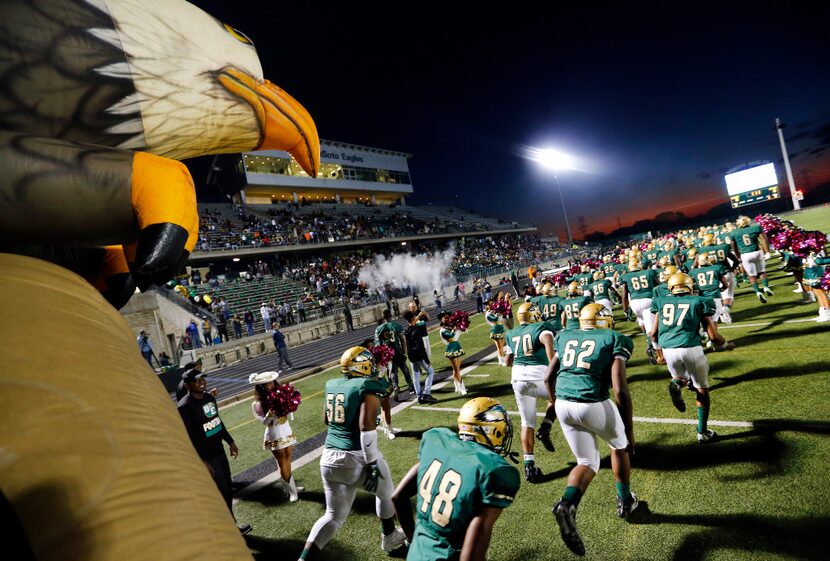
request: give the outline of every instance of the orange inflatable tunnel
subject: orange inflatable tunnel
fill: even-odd
[[[252,559],[214,483],[192,447],[176,409],[159,380],[143,360],[126,322],[85,279],[46,261],[0,253],[0,397],[0,485],[5,501],[3,517],[23,528],[14,538],[30,550],[28,557],[43,561],[153,560],[182,559],[205,561]],[[5,554],[13,556],[12,545],[4,539]]]

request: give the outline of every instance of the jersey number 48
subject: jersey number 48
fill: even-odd
[[[437,489],[433,490],[436,479],[443,466],[442,462],[435,459],[424,473],[419,488],[419,494],[422,500],[421,512],[426,513],[430,510],[430,519],[439,526],[446,527],[450,520],[453,510],[453,501],[457,496],[460,490],[462,479],[459,473],[450,469],[440,479]]]

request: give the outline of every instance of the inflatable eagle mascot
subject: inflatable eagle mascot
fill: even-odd
[[[167,281],[182,269],[197,240],[198,218],[193,180],[180,159],[218,153],[270,149],[287,150],[312,178],[319,168],[319,139],[311,116],[296,100],[264,77],[254,45],[246,35],[182,0],[1,0],[0,7],[0,335],[3,365],[0,369],[0,520],[13,539],[4,543],[7,553],[21,559],[54,560],[153,559],[245,559],[251,557],[220,495],[190,443],[176,411],[158,379],[141,359],[128,326],[117,311],[136,290]]]

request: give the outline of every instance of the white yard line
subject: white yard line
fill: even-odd
[[[775,322],[769,321],[771,322],[755,323],[744,323],[722,324],[718,324],[718,330],[725,329],[735,328],[754,327],[766,326],[770,325]],[[791,320],[787,320],[781,323],[783,324],[799,323],[810,322],[814,322],[818,316],[804,319]]]
[[[635,416],[633,419],[638,422],[673,424],[683,424],[696,425],[698,421],[690,419],[663,418],[641,417]],[[707,424],[717,426],[740,427],[751,427],[754,425],[750,422],[740,421],[727,421],[709,420]],[[455,408],[423,406],[415,405],[412,409],[421,410],[427,410],[458,413],[460,409]],[[507,411],[512,415],[519,415],[519,411]],[[544,417],[545,411],[538,411],[537,414]]]
[[[241,500],[267,486],[272,484],[282,478],[278,470],[245,487],[239,491],[233,501],[234,506]],[[297,458],[292,461],[292,470],[298,469],[308,464],[321,456],[325,446],[321,446]],[[490,361],[496,357],[497,353],[495,351],[476,362],[466,367],[461,370],[462,377],[466,375],[477,367]],[[391,409],[392,416],[410,407],[417,406],[417,400],[400,402]],[[450,383],[452,376],[443,381],[433,385],[433,389],[441,389]],[[431,408],[426,408],[420,407],[420,409],[433,409]]]

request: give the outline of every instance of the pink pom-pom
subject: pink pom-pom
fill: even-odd
[[[452,325],[454,329],[462,331],[466,331],[468,328],[470,323],[469,314],[463,311],[459,310],[451,314],[449,320],[450,325]]]
[[[284,417],[297,410],[302,400],[300,394],[294,387],[288,384],[276,385],[268,394],[266,398],[267,402],[268,410],[273,412],[278,417]]]
[[[376,364],[380,367],[386,366],[395,356],[395,352],[393,348],[384,344],[373,346],[369,348],[369,349],[375,359]]]

